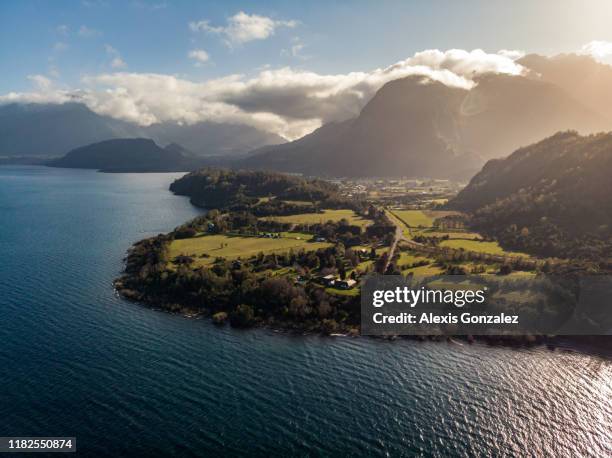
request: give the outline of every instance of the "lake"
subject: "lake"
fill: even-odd
[[[612,364],[599,356],[541,348],[519,350],[466,344],[290,336],[263,330],[242,331],[152,310],[117,298],[110,282],[121,272],[126,251],[136,240],[167,231],[200,213],[184,197],[173,196],[166,188],[179,174],[104,174],[85,170],[0,166],[0,406],[0,436],[76,436],[79,454],[94,456],[153,455],[331,455],[412,456],[571,455],[608,456],[612,455]]]

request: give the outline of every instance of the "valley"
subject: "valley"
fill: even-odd
[[[202,203],[216,199],[216,208],[166,234],[140,241],[129,251],[125,274],[114,283],[123,297],[191,316],[211,316],[217,325],[226,322],[238,327],[262,326],[302,332],[359,334],[360,287],[363,280],[372,273],[422,278],[444,275],[471,275],[474,281],[485,281],[492,285],[531,279],[544,272],[561,271],[574,261],[565,259],[536,257],[523,252],[504,249],[496,240],[469,227],[469,215],[444,207],[454,199],[456,184],[447,182],[441,187],[429,186],[425,192],[420,181],[400,184],[394,179],[379,179],[362,188],[362,198],[346,197],[355,192],[356,184],[349,181],[331,182],[263,172],[238,172],[204,169],[177,180],[170,188]],[[529,302],[515,290],[527,286],[518,282],[509,292],[497,297],[519,306],[529,306]]]

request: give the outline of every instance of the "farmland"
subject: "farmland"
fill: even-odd
[[[393,213],[403,224],[409,227],[415,228],[422,227],[432,227],[435,218],[430,214],[433,212],[426,212],[419,210],[394,210]]]
[[[216,258],[220,257],[230,260],[234,260],[239,258],[246,259],[255,256],[261,252],[265,254],[279,254],[287,252],[291,249],[296,250],[304,249],[310,251],[331,246],[331,243],[319,242],[309,242],[309,234],[291,233],[284,233],[285,237],[277,238],[247,237],[227,235],[205,235],[197,237],[172,241],[169,247],[168,255],[171,260],[181,255],[194,257],[194,265],[208,265],[213,263]]]
[[[266,217],[265,219],[284,223],[303,224],[315,224],[324,223],[328,221],[332,221],[336,222],[345,219],[352,225],[363,227],[365,227],[371,223],[370,220],[360,217],[351,210],[347,209],[342,209],[338,210],[326,210],[322,213],[308,213],[286,216],[280,216]]]
[[[497,242],[489,241],[468,240],[460,239],[452,239],[450,240],[445,240],[440,243],[440,247],[446,247],[456,249],[463,249],[467,251],[471,251],[489,254],[498,255],[514,256],[527,257],[527,255],[523,253],[511,252],[505,251]]]

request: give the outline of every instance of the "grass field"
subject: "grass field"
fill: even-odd
[[[412,254],[405,252],[401,252],[399,258],[397,262],[397,266],[401,268],[401,267],[414,264],[414,263],[422,261],[429,260],[426,257]]]
[[[487,242],[475,240],[452,239],[440,242],[440,246],[458,249],[464,249],[464,250],[497,255],[516,256],[527,257],[528,255],[521,253],[505,251],[497,242]]]
[[[479,240],[483,238],[480,234],[473,232],[458,232],[460,231],[453,232],[449,232],[430,230],[419,231],[418,234],[428,237],[436,237],[441,238],[447,236],[451,239],[458,239]]]
[[[394,210],[393,212],[395,216],[403,222],[406,226],[415,228],[420,227],[431,227],[435,218],[428,215],[423,211],[419,210]]]
[[[264,219],[286,223],[303,224],[311,224],[324,223],[328,221],[338,221],[345,219],[349,221],[349,224],[364,227],[371,224],[372,220],[365,219],[355,214],[352,210],[346,209],[341,209],[339,210],[324,210],[324,213],[307,213],[295,215],[266,217]]]
[[[355,287],[351,289],[346,290],[333,288],[329,287],[324,290],[329,294],[339,296],[358,296],[360,293],[360,289],[359,287]]]
[[[422,276],[426,277],[430,276],[437,275],[444,273],[443,269],[437,266],[429,264],[429,265],[416,267],[403,271],[404,275],[412,273],[417,277]]]
[[[422,210],[393,210],[393,213],[407,226],[412,228],[427,227],[432,227],[435,220],[439,218],[455,214],[458,212],[450,211]]]
[[[194,265],[208,265],[214,262],[216,257],[221,257],[231,260],[239,258],[247,259],[261,252],[265,254],[279,254],[287,252],[291,249],[296,250],[303,249],[311,251],[331,246],[331,243],[317,242],[309,242],[310,235],[293,233],[296,237],[284,237],[277,239],[253,237],[247,237],[220,235],[209,235],[172,241],[169,248],[169,258],[173,260],[176,256],[183,255],[193,256],[195,260]],[[206,254],[210,256],[201,258],[201,254]]]

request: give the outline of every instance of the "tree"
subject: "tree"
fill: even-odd
[[[245,304],[239,304],[236,308],[230,315],[230,324],[235,327],[249,327],[253,325],[255,316],[253,308],[249,305]]]
[[[499,270],[499,275],[508,275],[513,272],[511,271],[513,270],[511,265],[508,263],[506,263],[502,265]]]

